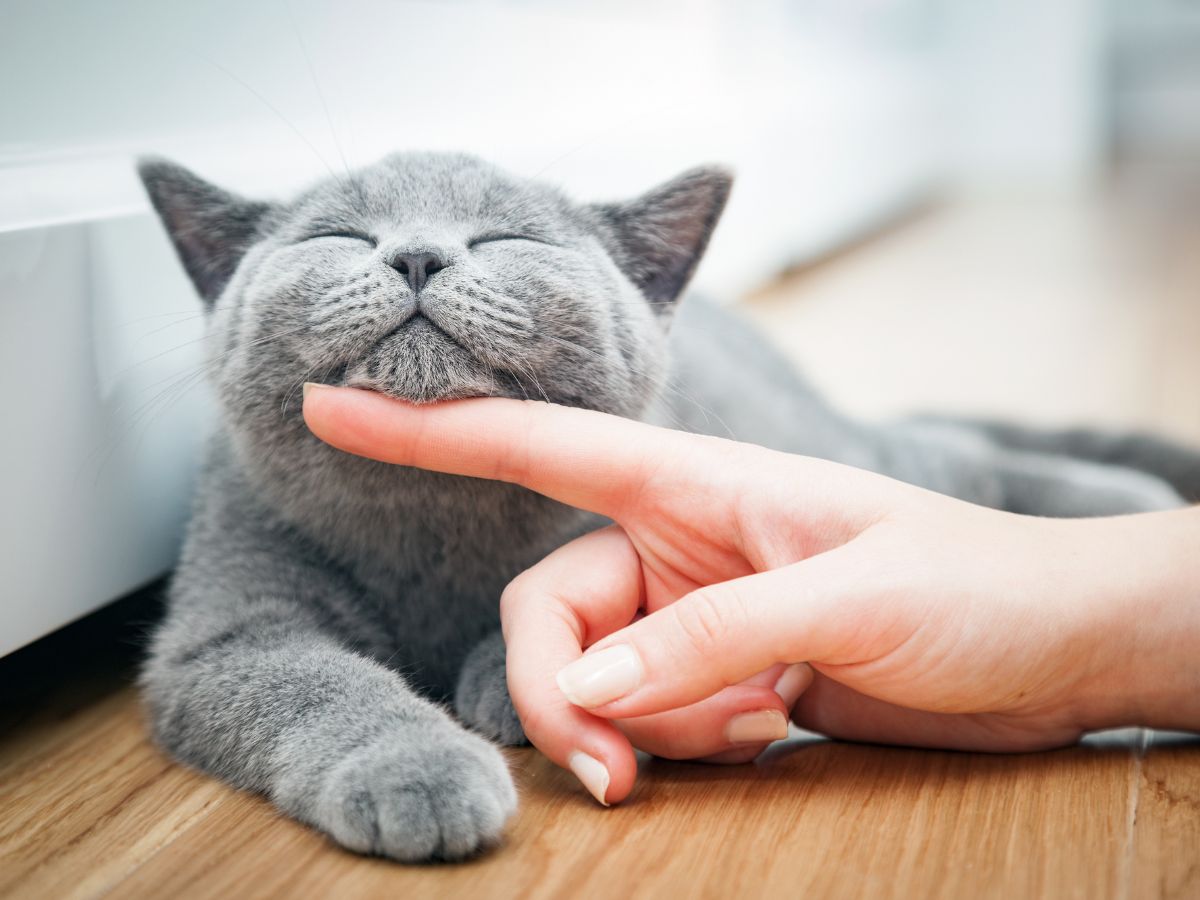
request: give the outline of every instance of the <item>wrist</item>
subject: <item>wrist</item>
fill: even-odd
[[[1200,507],[1185,510],[1063,523],[1072,533],[1068,551],[1081,568],[1079,584],[1085,587],[1070,600],[1078,626],[1076,641],[1085,654],[1074,715],[1083,730],[1133,726],[1200,731]]]

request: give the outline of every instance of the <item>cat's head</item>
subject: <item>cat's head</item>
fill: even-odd
[[[234,196],[170,162],[144,159],[138,168],[149,195],[209,313],[209,365],[223,406],[234,424],[264,426],[298,410],[300,386],[304,380],[364,386],[418,403],[483,394],[538,399],[637,416],[664,377],[666,328],[675,304],[699,261],[728,196],[732,178],[720,169],[695,169],[627,203],[577,205],[548,185],[515,177],[468,155],[395,154],[370,167],[324,181],[289,203],[258,202]]]

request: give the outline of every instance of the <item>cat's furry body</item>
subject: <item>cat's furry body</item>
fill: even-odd
[[[838,415],[750,330],[713,306],[673,307],[707,242],[729,188],[727,175],[700,169],[628,204],[585,207],[463,156],[395,156],[347,181],[332,180],[288,205],[250,203],[217,190],[169,163],[143,163],[142,178],[210,312],[210,371],[221,401],[222,425],[211,446],[166,619],[155,636],[142,681],[156,738],[181,760],[272,798],[282,810],[321,829],[349,848],[409,860],[462,857],[497,839],[517,800],[500,751],[436,704],[444,701],[475,731],[509,744],[523,739],[505,687],[497,601],[508,580],[554,548],[597,524],[596,519],[514,486],[393,467],[337,452],[309,435],[299,414],[299,384],[306,379],[363,385],[419,401],[476,394],[541,397],[840,460],[990,505],[1034,513],[1073,515],[1159,508],[1181,502],[1166,483],[1141,472],[1006,448],[979,429],[938,423],[874,429]],[[437,261],[427,283],[415,290],[409,263],[417,252]]]

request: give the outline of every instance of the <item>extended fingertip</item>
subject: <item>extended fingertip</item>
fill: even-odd
[[[570,753],[567,760],[568,766],[593,797],[602,805],[606,807],[610,806],[606,798],[611,779],[607,768],[597,759],[582,751],[577,750]]]

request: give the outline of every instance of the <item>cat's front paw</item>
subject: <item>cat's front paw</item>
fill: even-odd
[[[455,711],[459,718],[472,729],[506,746],[517,746],[529,743],[507,687],[505,650],[502,638],[497,633],[481,643],[468,655],[461,672],[455,694]]]
[[[316,810],[319,826],[348,849],[407,862],[463,859],[499,842],[505,823],[516,809],[516,791],[501,752],[484,740],[455,728],[423,734],[411,733],[380,740],[350,755],[332,769],[324,784]]]

